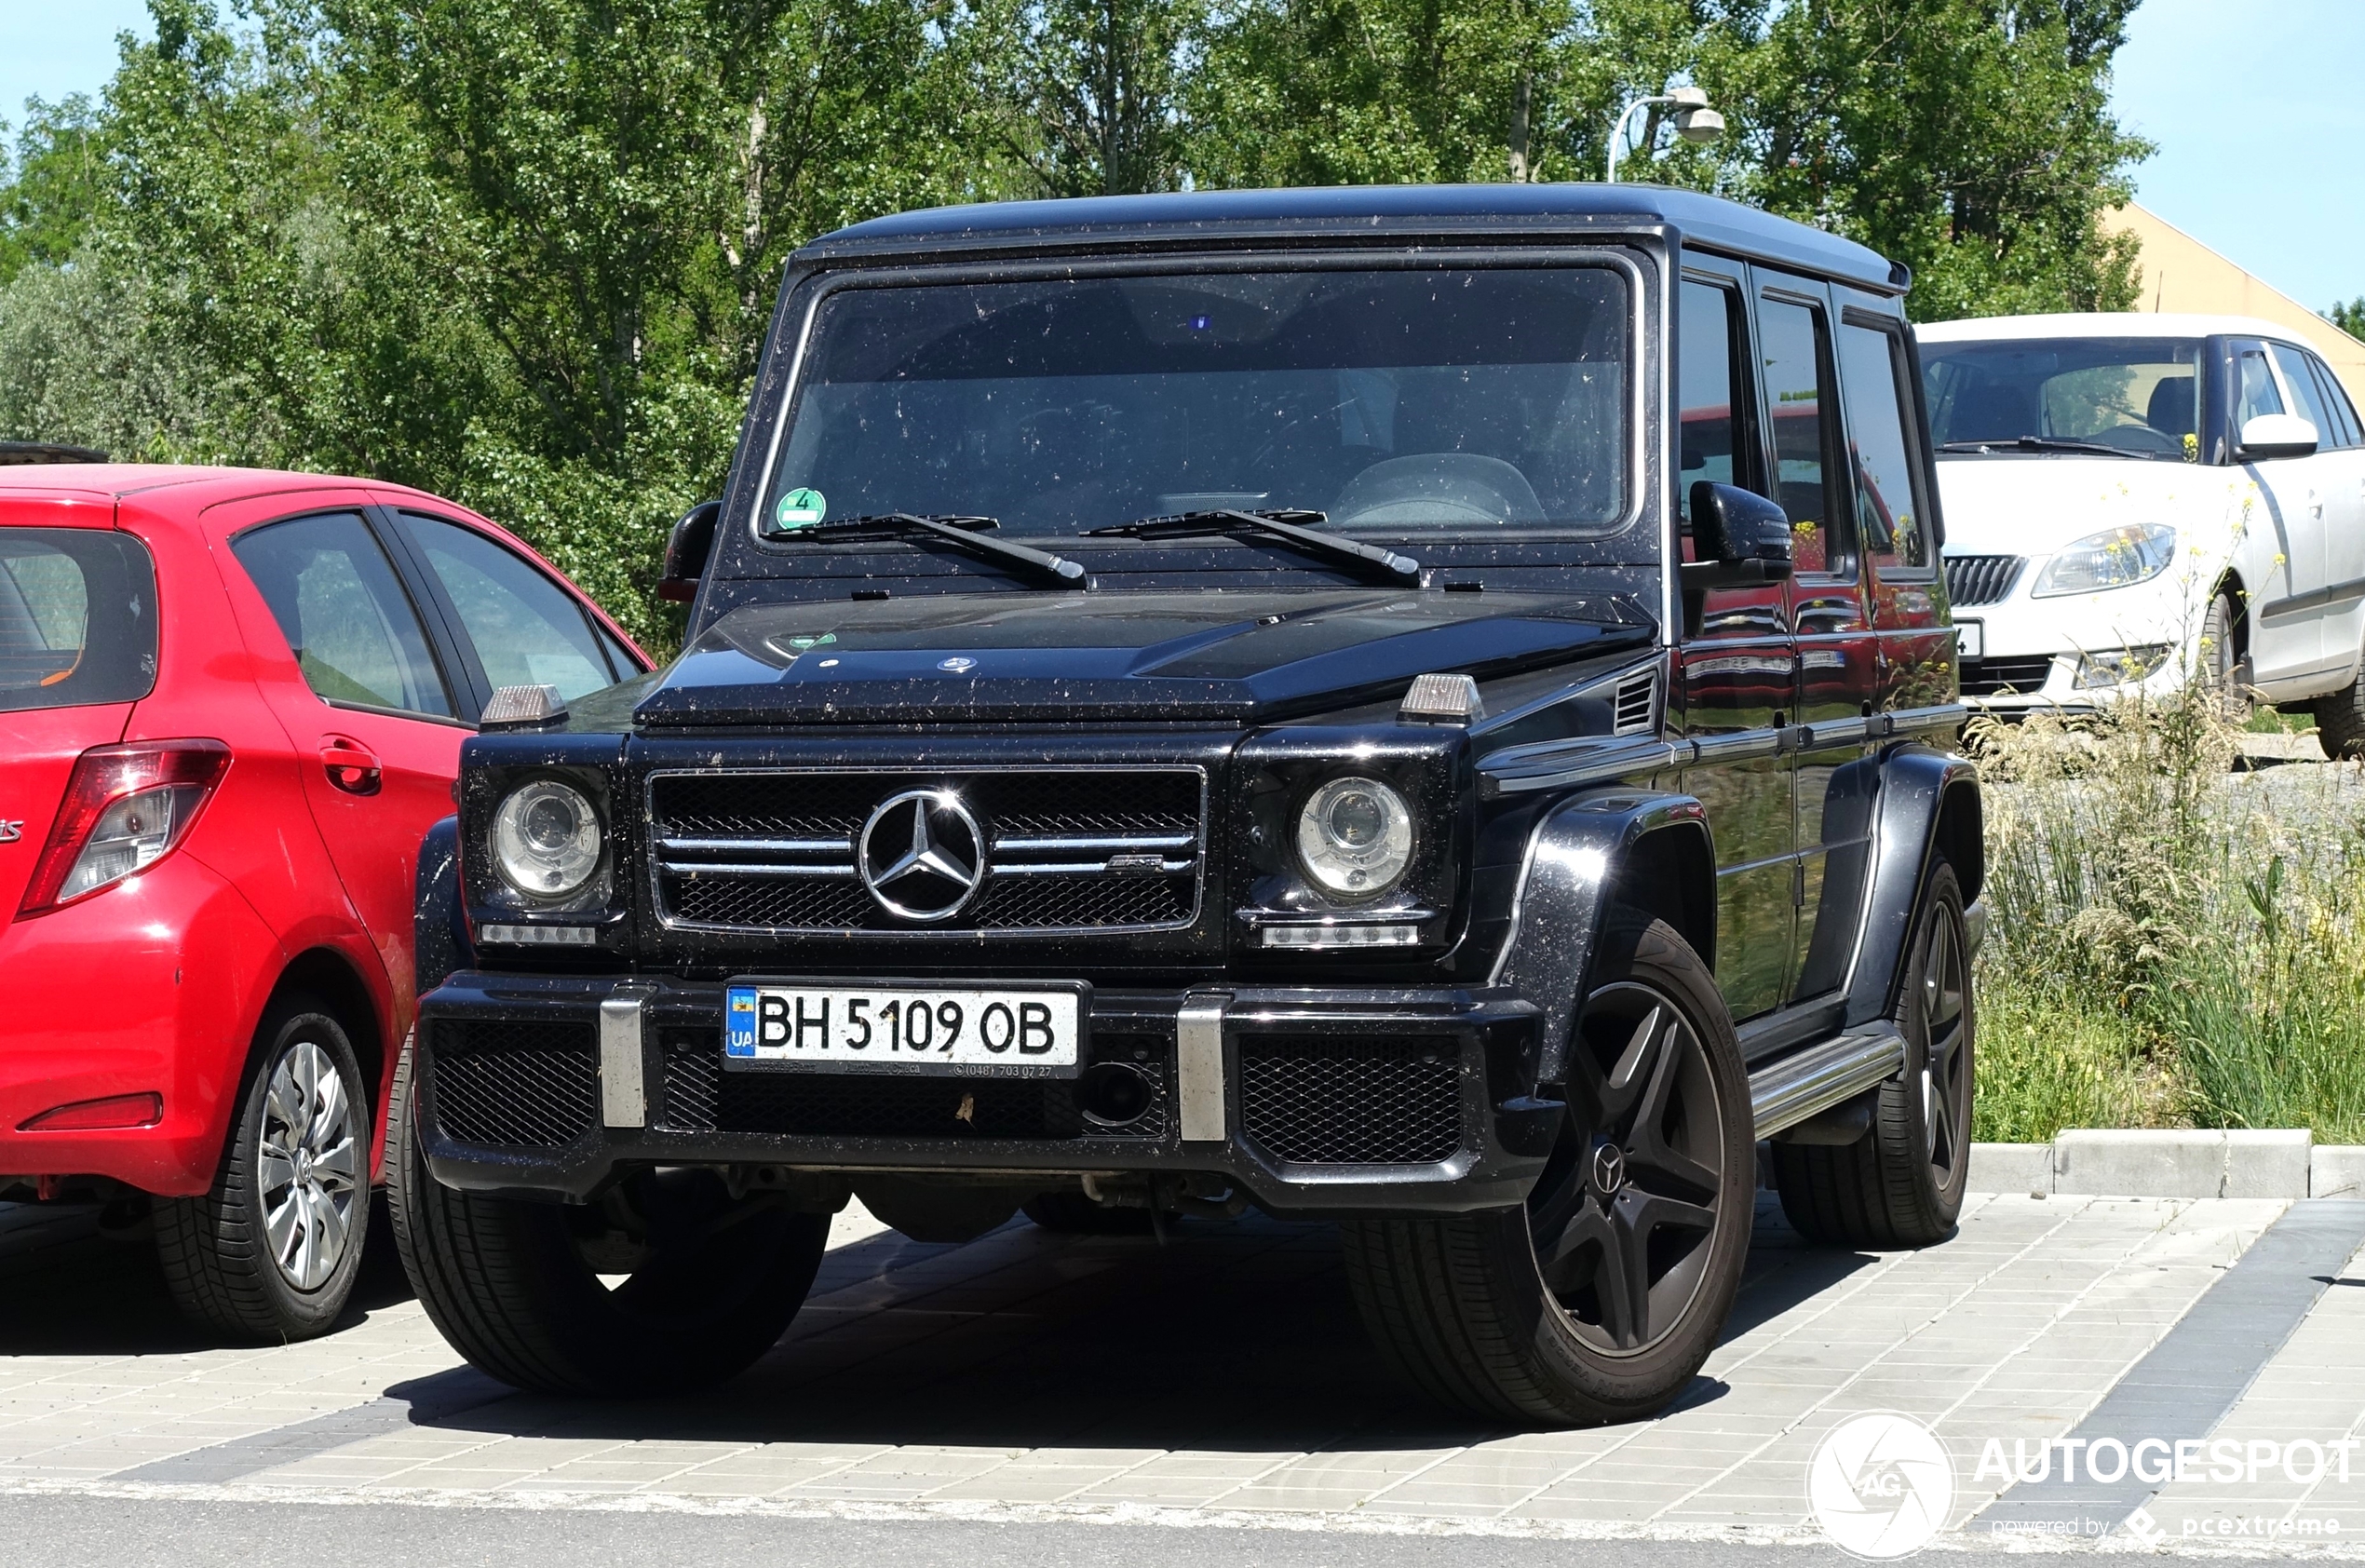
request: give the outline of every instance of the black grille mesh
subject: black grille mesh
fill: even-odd
[[[665,1057],[665,1098],[658,1123],[669,1129],[804,1136],[937,1138],[1073,1139],[1080,1137],[1159,1138],[1166,1135],[1169,1120],[1169,1042],[1151,1036],[1101,1035],[1093,1040],[1091,1059],[1134,1061],[1147,1070],[1153,1081],[1153,1104],[1142,1118],[1117,1130],[1094,1127],[1078,1114],[1070,1080],[898,1076],[874,1074],[726,1072],[722,1065],[719,1028],[669,1027],[659,1032]]]
[[[2007,599],[2024,566],[2024,558],[2009,555],[1955,555],[1943,558],[1949,600],[1953,607],[1961,608],[1992,604]]]
[[[441,1020],[432,1024],[436,1115],[444,1133],[467,1143],[550,1147],[570,1144],[594,1126],[598,1102],[594,1029],[588,1023],[497,1020]]]
[[[1371,1042],[1317,1037],[1250,1037],[1240,1044],[1242,1130],[1276,1157],[1290,1163],[1430,1163],[1450,1157],[1461,1144],[1458,1048],[1450,1037]]]
[[[1964,661],[1960,669],[1960,689],[1965,696],[1993,696],[2007,693],[2032,695],[2041,690],[2050,676],[2053,661],[2049,656]]]

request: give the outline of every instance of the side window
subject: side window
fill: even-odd
[[[1736,353],[1746,335],[1739,319],[1741,298],[1735,289],[1686,279],[1680,288],[1680,363],[1678,369],[1679,475],[1678,507],[1687,534],[1690,523],[1690,489],[1697,481],[1749,484],[1751,466],[1736,462],[1746,424],[1739,415],[1747,398],[1746,380],[1737,374]]]
[[[1796,568],[1803,574],[1847,570],[1847,543],[1836,525],[1842,515],[1827,451],[1825,412],[1831,341],[1823,311],[1811,305],[1765,297],[1760,309],[1765,399],[1777,466],[1773,496],[1784,508],[1792,522]]]
[[[1853,474],[1858,539],[1881,566],[1916,568],[1929,564],[1915,498],[1913,450],[1909,439],[1909,385],[1901,337],[1891,331],[1844,320],[1839,332],[1839,358],[1850,466]]]
[[[2357,414],[2338,379],[2326,364],[2311,356],[2306,356],[2317,379],[2319,399],[2338,427],[2338,443],[2345,447],[2356,447],[2365,437],[2360,431]]]
[[[374,534],[357,512],[298,518],[250,531],[233,541],[233,551],[264,597],[313,691],[328,702],[453,718],[453,704],[414,609]]]
[[[568,701],[614,683],[607,658],[576,601],[512,552],[467,528],[425,514],[404,513],[404,520],[453,604],[492,686],[550,684]]]
[[[2253,346],[2241,349],[2237,359],[2236,431],[2250,420],[2262,415],[2286,412],[2268,365],[2264,348]]]
[[[605,654],[612,675],[618,681],[627,680],[642,672],[642,667],[640,658],[618,639],[595,624],[599,642]]]
[[[2340,444],[2340,430],[2322,403],[2319,391],[2304,352],[2293,346],[2278,343],[2271,345],[2271,350],[2301,415],[2317,428],[2320,448]]]

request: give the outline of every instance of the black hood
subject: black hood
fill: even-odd
[[[953,594],[892,601],[750,606],[729,613],[698,637],[633,710],[637,723],[650,727],[848,723],[1015,722],[1264,722],[1395,696],[1413,676],[1438,670],[1493,677],[1646,645],[1655,623],[1625,598],[1345,588],[1312,591]]]

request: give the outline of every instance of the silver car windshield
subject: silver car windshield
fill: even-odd
[[[2088,444],[2142,457],[2183,461],[2197,459],[2200,344],[2158,339],[2064,338],[1922,344],[1924,370],[1934,442],[1939,451],[1966,452],[1987,442],[2007,449],[2023,441]]]
[[[893,513],[995,517],[1004,534],[1071,534],[1148,517],[1218,508],[1319,510],[1331,530],[1411,535],[1523,531],[1600,534],[1622,526],[1630,508],[1630,303],[1626,275],[1609,266],[1223,273],[839,289],[819,304],[762,516],[767,536],[794,548],[796,531],[830,520]]]

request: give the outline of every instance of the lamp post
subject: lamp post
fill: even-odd
[[[1712,142],[1726,129],[1723,115],[1710,107],[1708,96],[1701,88],[1687,86],[1671,88],[1667,94],[1636,98],[1627,104],[1618,118],[1609,141],[1605,182],[1616,183],[1620,149],[1628,135],[1629,123],[1637,112],[1655,105],[1671,105],[1676,108],[1675,124],[1681,139],[1697,144]]]

